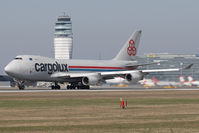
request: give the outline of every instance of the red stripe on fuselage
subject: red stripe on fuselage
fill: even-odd
[[[68,68],[79,68],[92,69],[115,69],[128,70],[132,70],[137,68],[132,68],[118,67],[109,67],[95,66],[68,66]]]

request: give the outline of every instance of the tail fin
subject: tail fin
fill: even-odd
[[[194,81],[192,77],[189,75],[188,74],[187,78],[189,82],[193,82]]]
[[[182,83],[186,82],[183,76],[181,74],[179,77],[180,82]]]
[[[135,60],[135,56],[137,53],[140,40],[141,32],[141,30],[136,30],[138,31],[135,31],[127,41],[120,51],[114,59],[115,60]]]
[[[159,82],[157,78],[154,76],[152,78],[154,82],[155,83]]]

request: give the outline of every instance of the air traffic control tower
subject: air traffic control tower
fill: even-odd
[[[71,59],[72,57],[73,42],[71,41],[73,40],[72,33],[72,25],[71,18],[68,16],[62,15],[64,16],[59,16],[55,24],[54,42],[54,53],[55,59]]]

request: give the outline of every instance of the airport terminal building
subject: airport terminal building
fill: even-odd
[[[189,65],[190,64],[194,64],[191,69],[187,70],[183,70],[178,72],[165,72],[151,73],[145,76],[147,78],[152,78],[152,76],[157,76],[155,77],[159,80],[172,81],[179,81],[179,76],[182,75],[187,81],[187,76],[190,75],[192,76],[194,80],[199,80],[199,54],[192,54],[188,55],[178,54],[171,54],[165,53],[155,54],[151,53],[153,54],[146,54],[142,56],[138,56],[138,61],[139,63],[154,62],[164,61],[164,63],[162,63],[155,65],[151,65],[145,66],[138,69],[151,69],[174,68],[183,68]]]

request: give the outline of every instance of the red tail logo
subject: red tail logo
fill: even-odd
[[[127,52],[129,56],[133,55],[134,57],[136,54],[136,49],[134,44],[135,44],[134,40],[130,40],[129,43],[129,45],[127,49]]]

